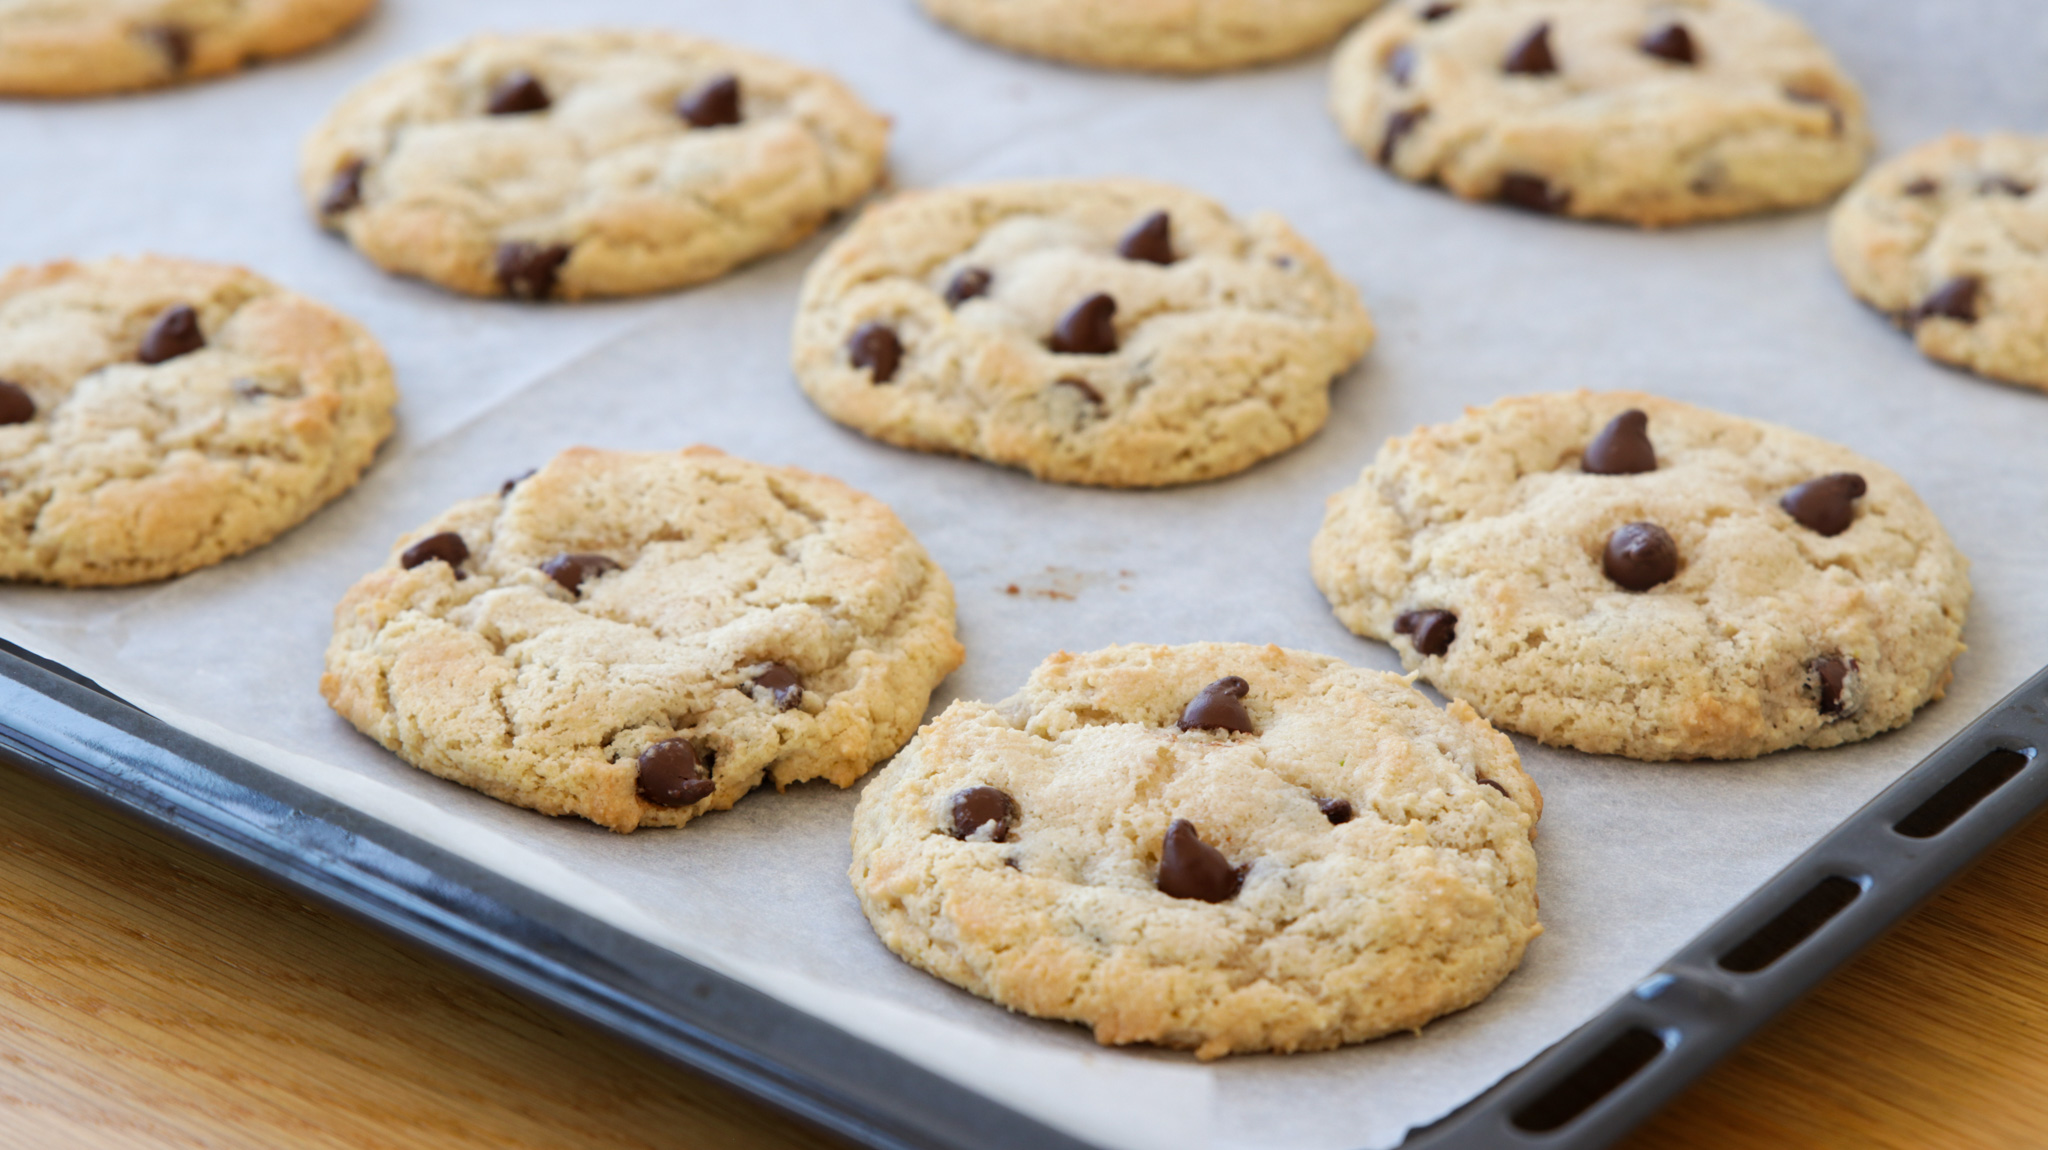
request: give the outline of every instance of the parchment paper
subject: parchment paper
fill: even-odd
[[[1381,1147],[1454,1108],[1588,1017],[2048,659],[2048,398],[1935,368],[1845,292],[1828,266],[1820,212],[1655,234],[1553,221],[1455,201],[1373,171],[1344,145],[1323,109],[1325,60],[1191,81],[1090,73],[1004,56],[925,24],[907,0],[589,0],[391,1],[369,27],[335,48],[226,81],[132,99],[0,106],[5,263],[152,250],[245,263],[364,320],[390,349],[404,394],[400,433],[358,490],[268,548],[167,584],[113,592],[0,590],[0,630],[174,723],[791,1002],[1054,1125],[1114,1147]],[[332,716],[315,691],[333,602],[404,530],[573,444],[662,449],[694,442],[838,476],[892,504],[956,581],[968,661],[934,700],[1008,695],[1047,652],[1129,641],[1270,641],[1392,670],[1395,658],[1339,626],[1308,578],[1307,549],[1327,495],[1350,481],[1385,437],[1512,393],[1631,386],[1795,426],[1884,460],[1917,486],[1975,562],[1976,600],[1952,693],[1901,733],[1827,753],[1787,753],[1751,763],[1647,766],[1518,744],[1549,799],[1538,845],[1545,926],[1521,970],[1484,1004],[1423,1031],[1329,1054],[1238,1058],[1203,1067],[1181,1053],[1099,1050],[1081,1028],[1015,1017],[900,964],[873,939],[845,882],[853,792],[815,786],[758,794],[685,830],[623,836],[501,805],[406,767]],[[471,301],[384,276],[306,222],[292,187],[296,143],[335,97],[376,66],[474,32],[572,21],[691,28],[831,68],[897,120],[893,171],[902,186],[1022,176],[1130,173],[1184,182],[1243,210],[1279,210],[1361,287],[1383,333],[1365,365],[1339,382],[1330,426],[1303,448],[1233,479],[1177,491],[1125,493],[1052,487],[975,462],[899,452],[835,427],[805,403],[785,365],[799,275],[823,240],[689,293],[607,305],[538,307]],[[1888,153],[1950,128],[2044,130],[2048,12],[2034,0],[1798,0],[1866,87]]]

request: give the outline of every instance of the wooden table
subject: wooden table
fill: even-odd
[[[0,767],[0,1146],[157,1147],[714,1148],[793,1150],[834,1144],[721,1088],[545,1011],[128,823],[50,785]],[[1629,1150],[1839,1147],[2048,1147],[2048,819],[2020,833],[1899,930],[1852,964],[1625,1143]]]

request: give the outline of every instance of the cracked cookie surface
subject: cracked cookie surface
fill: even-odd
[[[906,193],[871,208],[817,260],[806,276],[793,335],[794,370],[807,395],[832,418],[882,441],[913,449],[976,456],[1058,482],[1125,487],[1185,483],[1231,474],[1304,441],[1327,421],[1330,387],[1371,345],[1373,326],[1354,289],[1278,217],[1261,213],[1240,224],[1208,198],[1171,185],[1128,179],[1005,183]]]
[[[1954,134],[1917,147],[1876,167],[1845,196],[1831,218],[1830,240],[1836,265],[1852,292],[1910,332],[1924,355],[2007,382],[2048,390],[2048,138],[2000,133],[1979,137]]]
[[[1202,72],[1249,66],[1296,56],[1334,40],[1353,23],[1379,6],[1382,0],[1120,0],[1115,4],[1090,0],[920,0],[927,14],[967,35],[1015,51],[1091,66],[1175,72]]]
[[[851,882],[883,944],[913,965],[1017,1012],[1089,1024],[1102,1044],[1150,1043],[1193,1050],[1205,1060],[1236,1052],[1318,1050],[1409,1029],[1481,1000],[1515,968],[1538,927],[1533,829],[1543,802],[1509,741],[1460,702],[1440,710],[1400,677],[1270,645],[1125,646],[1049,657],[1008,701],[955,701],[867,786],[854,817]],[[1241,730],[1185,728],[1209,685],[1235,677]],[[1187,853],[1210,853],[1211,887],[1205,890]]]
[[[357,323],[242,268],[147,256],[16,268],[0,281],[0,578],[81,586],[127,584],[165,578],[217,562],[270,541],[355,484],[392,428],[396,394],[388,359]]]
[[[1792,430],[1643,394],[1576,392],[1511,399],[1389,441],[1355,485],[1334,495],[1312,549],[1312,574],[1343,622],[1356,633],[1391,643],[1407,667],[1500,726],[1554,744],[1645,760],[1745,758],[1791,747],[1825,748],[1901,727],[1948,684],[1970,598],[1967,564],[1927,506],[1892,471],[1847,449]],[[1647,417],[1628,433],[1626,411]]]
[[[1809,205],[1833,197],[1862,171],[1871,146],[1862,96],[1828,51],[1797,19],[1753,0],[1403,0],[1363,23],[1338,50],[1332,67],[1331,104],[1343,131],[1365,155],[1405,179],[1439,184],[1465,199],[1498,200],[1535,211],[1659,226]]]
[[[384,566],[362,578],[339,603],[321,691],[336,712],[409,763],[507,802],[553,815],[576,814],[616,831],[683,824],[708,811],[727,809],[756,786],[822,779],[847,787],[913,733],[936,685],[960,663],[951,583],[886,506],[830,478],[748,462],[700,446],[673,453],[628,453],[575,448],[497,494],[461,503],[404,539]]]
[[[382,268],[473,295],[565,299],[653,292],[698,283],[799,241],[871,189],[882,178],[888,123],[836,79],[765,55],[703,39],[656,31],[585,31],[480,38],[389,68],[347,95],[300,149],[300,190],[315,216]]]
[[[308,49],[346,31],[374,7],[376,0],[0,0],[0,96],[82,96],[157,87],[234,71],[247,64]]]

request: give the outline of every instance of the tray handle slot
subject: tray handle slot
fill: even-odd
[[[2017,750],[2005,748],[1994,749],[1958,775],[1919,806],[1896,822],[1891,829],[1908,838],[1925,839],[1940,834],[2023,770],[2035,756],[2035,748]]]
[[[1514,1113],[1511,1120],[1519,1130],[1542,1134],[1565,1126],[1623,1084],[1667,1050],[1670,1044],[1663,1035],[1640,1026],[1633,1026],[1613,1038],[1546,1091]]]
[[[1716,964],[1729,972],[1747,974],[1764,970],[1804,941],[1857,899],[1864,892],[1864,883],[1835,874],[1825,878],[1763,926],[1720,957]]]

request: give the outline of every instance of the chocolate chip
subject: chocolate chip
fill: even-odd
[[[1411,46],[1404,43],[1396,47],[1385,60],[1385,71],[1398,85],[1405,86],[1410,82],[1415,64],[1415,55]]]
[[[27,422],[33,419],[36,413],[36,407],[32,398],[24,388],[10,381],[0,380],[0,425],[11,425]]]
[[[1668,532],[1654,523],[1638,522],[1625,525],[1615,530],[1608,539],[1603,558],[1603,569],[1608,578],[1624,589],[1637,592],[1646,591],[1671,579],[1676,574],[1679,558],[1677,545]]]
[[[1426,22],[1435,22],[1454,13],[1457,9],[1456,4],[1444,3],[1432,3],[1421,9],[1420,18]]]
[[[520,483],[536,474],[538,469],[530,469],[505,481],[501,486],[499,494],[501,499],[508,496]]]
[[[1929,177],[1918,177],[1906,184],[1902,189],[1904,194],[1919,197],[1934,195],[1939,191],[1940,185],[1938,181]]]
[[[571,254],[570,246],[517,241],[500,244],[496,254],[496,272],[499,283],[509,297],[529,300],[545,300],[551,296],[555,288],[559,269]]]
[[[490,115],[522,114],[546,110],[551,106],[551,98],[542,83],[529,72],[522,70],[510,74],[493,89],[488,98],[487,110]]]
[[[340,214],[356,208],[362,202],[361,180],[366,168],[366,162],[359,158],[349,161],[336,171],[322,200],[320,209],[323,215],[331,216]]]
[[[1428,106],[1422,105],[1411,108],[1397,110],[1389,116],[1380,146],[1377,153],[1377,160],[1383,166],[1391,166],[1400,142],[1408,134],[1428,115]]]
[[[1648,33],[1637,43],[1640,50],[1647,54],[1676,63],[1691,65],[1697,62],[1696,50],[1692,37],[1684,25],[1673,22]]]
[[[1480,784],[1493,788],[1498,791],[1503,795],[1512,798],[1512,796],[1505,786],[1494,780],[1482,777],[1477,780]]]
[[[442,532],[428,537],[414,544],[403,552],[400,559],[402,567],[409,570],[433,561],[442,561],[452,568],[457,567],[469,557],[470,553],[461,535],[451,532]]]
[[[985,841],[1006,842],[1019,816],[1017,805],[1012,797],[998,788],[978,784],[953,794],[950,811],[953,838],[967,840],[985,825],[994,824],[994,828]]]
[[[1854,502],[1867,492],[1867,484],[1863,477],[1854,473],[1836,473],[1810,480],[1795,487],[1781,499],[1781,507],[1799,523],[1825,537],[1833,537],[1847,530],[1854,518]]]
[[[1201,841],[1197,829],[1187,819],[1175,819],[1170,826],[1164,840],[1157,882],[1160,891],[1176,898],[1195,899],[1215,903],[1229,900],[1241,889],[1244,871],[1232,866],[1219,850]]]
[[[1818,687],[1818,709],[1821,714],[1830,715],[1842,713],[1844,706],[1843,697],[1849,674],[1856,668],[1855,660],[1834,656],[1824,656],[1814,661],[1810,666]]]
[[[141,30],[141,35],[150,41],[165,58],[172,73],[183,73],[190,63],[192,46],[190,32],[184,28],[176,25],[165,24],[151,26]]]
[[[728,74],[716,78],[679,98],[676,105],[677,114],[695,128],[706,128],[739,124],[741,120],[740,84],[736,75]]]
[[[1550,23],[1544,21],[1536,26],[1511,48],[1501,65],[1504,73],[1516,75],[1553,75],[1558,69],[1549,44]]]
[[[751,686],[767,690],[780,710],[785,711],[795,708],[801,703],[804,690],[800,676],[792,669],[780,663],[770,663],[768,667],[754,677]]]
[[[1349,800],[1339,798],[1337,799],[1318,799],[1317,804],[1320,811],[1332,825],[1341,825],[1354,819],[1354,809]]]
[[[1537,176],[1519,173],[1510,173],[1503,175],[1497,194],[1501,201],[1530,210],[1546,214],[1557,214],[1563,212],[1569,203],[1569,193],[1554,191],[1546,180]]]
[[[1986,195],[1995,194],[2002,194],[2018,197],[2025,197],[2035,189],[2032,184],[2007,175],[1995,175],[1981,180],[1979,186],[1979,192]]]
[[[967,267],[957,273],[948,285],[943,296],[950,307],[957,307],[968,300],[986,295],[993,282],[993,274],[988,270],[978,267]]]
[[[879,384],[889,383],[895,376],[902,360],[903,347],[894,329],[882,321],[870,321],[861,325],[848,340],[847,348],[851,365],[856,368],[868,368],[872,383]]]
[[[1056,386],[1062,386],[1075,389],[1084,398],[1093,405],[1100,407],[1105,403],[1101,394],[1088,382],[1080,379],[1069,377],[1056,381]]]
[[[584,582],[620,568],[620,564],[604,555],[584,553],[563,553],[555,556],[541,565],[541,570],[571,594],[576,594]]]
[[[1647,434],[1647,414],[1639,409],[1629,409],[1614,417],[1589,444],[1582,458],[1581,469],[1586,473],[1602,475],[1626,475],[1653,472],[1658,468],[1654,448]]]
[[[1425,656],[1439,656],[1445,654],[1455,638],[1456,614],[1445,610],[1433,609],[1403,613],[1395,619],[1394,629],[1396,633],[1410,635],[1412,644],[1418,653]]]
[[[688,806],[711,796],[716,785],[704,775],[696,749],[684,738],[671,738],[650,745],[638,757],[637,793],[652,805],[671,808]]]
[[[1982,280],[1975,275],[1962,275],[1950,279],[1925,298],[1907,317],[1914,323],[1937,317],[1951,319],[1966,323],[1974,323],[1979,317],[1979,308]]]
[[[153,322],[145,334],[138,353],[138,360],[144,364],[158,364],[203,348],[207,345],[195,310],[187,305],[179,304],[166,309]]]
[[[1118,340],[1113,318],[1117,309],[1116,301],[1107,294],[1097,293],[1084,299],[1065,314],[1058,323],[1051,338],[1050,347],[1053,352],[1072,354],[1111,354],[1118,349]]]
[[[1249,683],[1241,677],[1229,676],[1215,681],[1202,688],[1186,706],[1177,723],[1180,730],[1208,729],[1247,733],[1256,733],[1251,719],[1242,701],[1249,692]]]
[[[1142,220],[1123,236],[1118,245],[1118,253],[1126,259],[1170,266],[1175,260],[1171,239],[1171,219],[1166,211],[1155,211]]]

